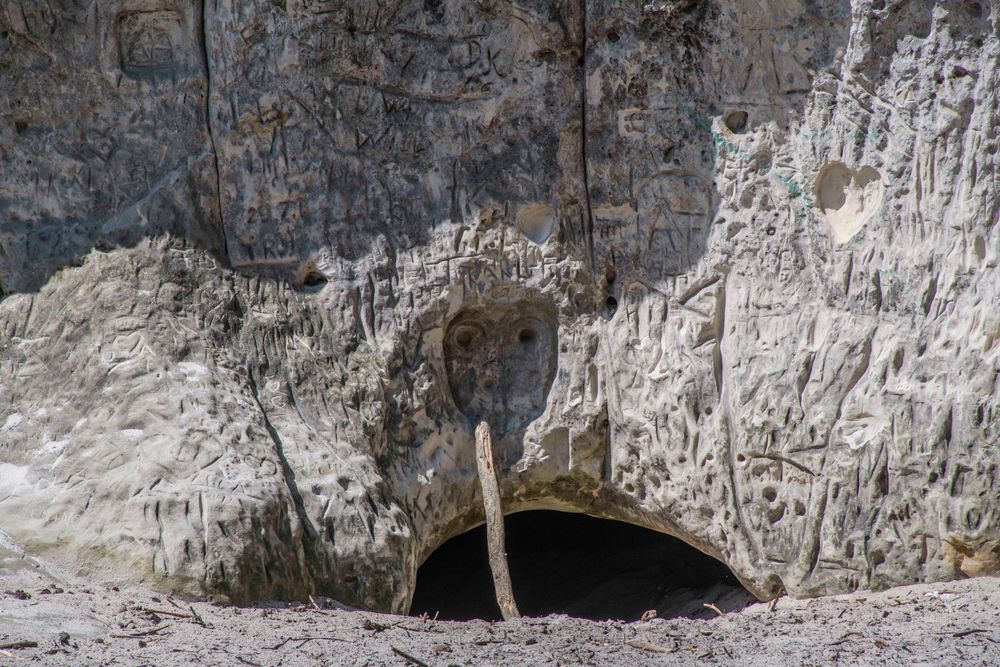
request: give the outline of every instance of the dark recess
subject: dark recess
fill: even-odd
[[[598,519],[579,514],[550,511],[530,511],[506,516],[507,550],[514,592],[520,612],[527,617],[562,613],[582,618],[636,620],[648,609],[657,609],[659,617],[711,617],[716,613],[704,607],[703,602],[715,602],[726,612],[754,601],[724,564],[671,536],[616,521]],[[419,568],[411,615],[424,614],[444,620],[501,620],[489,568],[484,525],[447,541]]]

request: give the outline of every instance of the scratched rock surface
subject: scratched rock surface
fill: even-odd
[[[996,164],[1000,42],[997,6],[970,0],[709,0],[524,2],[264,0],[113,0],[35,3],[1,0],[0,16],[0,529],[25,552],[90,576],[236,601],[318,594],[379,610],[406,611],[420,562],[445,540],[482,522],[471,431],[480,418],[491,422],[506,509],[559,509],[628,521],[675,535],[724,561],[756,595],[818,595],[1000,571],[1000,519],[997,496],[1000,335]]]

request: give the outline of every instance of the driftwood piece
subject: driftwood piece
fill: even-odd
[[[497,478],[494,463],[489,425],[484,421],[479,424],[475,432],[477,469],[482,493],[486,520],[489,560],[493,576],[497,601],[504,619],[508,620],[520,617],[514,598],[506,555],[504,521]]]

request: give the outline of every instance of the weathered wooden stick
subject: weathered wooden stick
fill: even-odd
[[[486,520],[489,560],[493,576],[497,601],[504,619],[508,620],[520,617],[513,594],[505,548],[504,516],[502,510],[498,483],[494,463],[489,425],[484,421],[479,424],[475,432],[477,469],[481,487]]]

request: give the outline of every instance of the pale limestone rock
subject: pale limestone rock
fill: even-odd
[[[0,338],[0,528],[30,553],[100,578],[236,600],[317,593],[378,609],[406,610],[420,561],[446,539],[482,521],[471,428],[484,415],[494,421],[505,509],[553,508],[624,520],[674,534],[727,563],[753,593],[811,595],[994,572],[1000,528],[997,495],[1000,334],[996,166],[1000,41],[995,4],[962,0],[700,0],[549,2],[222,0],[201,5],[173,0],[83,0],[70,6],[2,0],[0,9]]]

